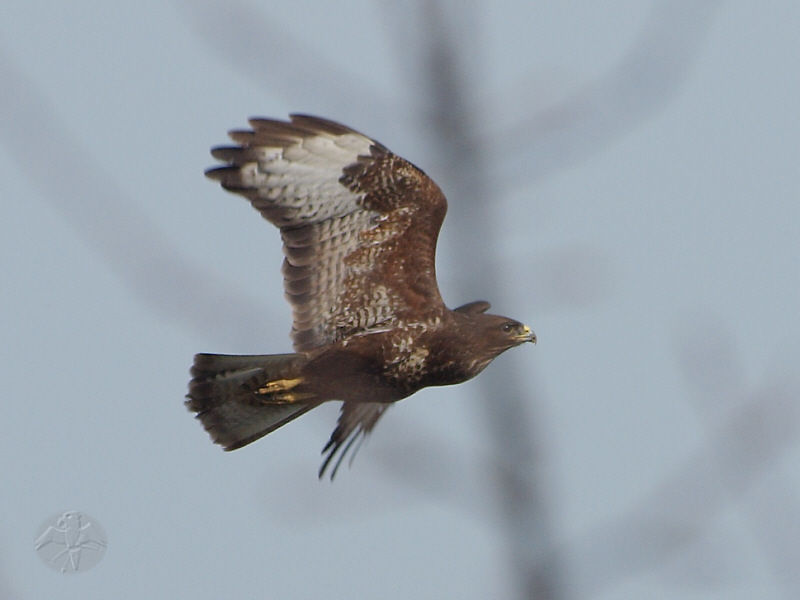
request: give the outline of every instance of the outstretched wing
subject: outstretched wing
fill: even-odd
[[[219,180],[225,189],[246,196],[265,218],[280,228],[286,258],[283,267],[285,293],[293,311],[292,335],[296,351],[307,351],[370,329],[425,320],[444,308],[435,277],[435,246],[446,211],[446,200],[436,184],[418,168],[367,137],[340,124],[315,117],[292,114],[290,122],[251,118],[252,130],[229,133],[238,146],[215,148],[211,154],[228,165],[208,170],[207,176]]]
[[[361,444],[374,427],[377,422],[390,405],[381,403],[369,403],[343,402],[337,424],[329,440],[323,449],[322,453],[327,454],[320,468],[318,475],[321,479],[334,457],[338,454],[338,458],[331,473],[331,480],[334,478],[346,454],[355,445],[350,458],[351,463]]]

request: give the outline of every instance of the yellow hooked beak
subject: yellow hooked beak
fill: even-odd
[[[527,325],[523,325],[523,329],[521,334],[517,338],[521,343],[526,342],[531,342],[536,345],[537,339],[535,333]]]

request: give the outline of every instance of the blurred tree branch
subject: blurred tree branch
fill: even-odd
[[[568,565],[570,587],[574,597],[591,597],[636,574],[658,566],[697,540],[726,506],[743,500],[751,490],[756,490],[769,471],[797,441],[800,425],[800,407],[796,402],[800,389],[796,382],[789,381],[754,390],[748,394],[738,410],[709,432],[708,439],[677,471],[635,507],[554,550]],[[791,510],[780,522],[796,531],[796,505]],[[770,514],[771,521],[777,516]]]
[[[4,82],[0,96],[0,139],[23,173],[55,211],[59,213],[129,287],[142,303],[172,322],[228,345],[232,341],[258,341],[257,332],[266,330],[264,307],[243,290],[231,291],[236,285],[223,280],[180,252],[127,193],[89,154],[62,123],[57,110],[42,91],[14,66],[9,56],[0,49],[0,81]]]
[[[503,256],[494,244],[497,208],[486,203],[489,190],[495,202],[502,202],[502,189],[486,190],[486,181],[501,182],[507,188],[537,181],[599,152],[662,108],[676,93],[695,60],[719,3],[658,2],[637,43],[616,67],[551,108],[531,113],[527,89],[507,90],[485,108],[514,116],[515,125],[497,132],[479,108],[476,73],[467,74],[470,54],[478,51],[466,43],[479,38],[473,5],[440,2],[384,6],[393,18],[405,18],[416,33],[405,72],[412,78],[420,103],[407,106],[340,69],[244,2],[182,3],[191,27],[230,65],[296,104],[313,99],[330,118],[359,114],[359,122],[377,123],[404,114],[421,114],[455,197],[462,208],[451,212],[452,229],[463,234],[454,241],[463,255],[480,234],[481,255],[471,268],[482,276],[481,289],[504,289],[497,267]],[[496,445],[483,464],[489,465],[496,487],[496,517],[502,520],[518,596],[551,600],[569,596],[588,597],[660,563],[692,544],[727,503],[740,501],[788,597],[800,593],[800,585],[794,564],[799,553],[796,493],[768,471],[798,439],[797,385],[793,382],[754,389],[724,418],[719,418],[727,404],[710,405],[704,418],[709,435],[707,444],[639,506],[574,539],[559,541],[549,516],[536,423],[538,397],[525,387],[510,361],[494,367],[481,378],[486,410],[481,419]],[[45,95],[0,52],[0,137],[25,174],[51,204],[137,294],[141,302],[188,329],[222,340],[253,341],[267,317],[260,303],[219,280],[178,251],[118,185],[77,144]],[[404,484],[424,487],[430,494],[480,511],[484,507],[463,492],[472,489],[462,473],[445,480],[405,468],[393,453],[379,458],[386,472]],[[421,438],[413,445],[445,465],[459,462],[452,450]],[[458,292],[466,298],[475,297],[474,285],[464,278]],[[181,290],[164,283],[181,281]],[[719,353],[708,360],[726,360]]]
[[[522,182],[528,184],[553,175],[600,152],[664,108],[680,90],[701,50],[715,16],[722,3],[716,0],[689,4],[668,0],[653,2],[649,18],[638,38],[622,60],[609,71],[557,103],[554,107],[531,114],[525,107],[534,99],[526,98],[525,90],[511,90],[492,96],[499,104],[493,108],[499,113],[517,115],[517,124],[499,132],[489,128],[481,132],[481,140],[487,144],[489,154],[496,156],[494,180],[515,186]]]

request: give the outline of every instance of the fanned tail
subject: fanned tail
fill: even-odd
[[[236,356],[232,355],[197,354],[194,358],[186,404],[189,410],[195,412],[214,442],[221,445],[227,451],[240,448],[264,436],[320,404],[312,394],[299,392],[294,389],[302,382],[300,372],[307,359],[298,354]]]

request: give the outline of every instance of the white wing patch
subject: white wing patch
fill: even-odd
[[[285,146],[254,146],[238,149],[240,162],[233,162],[238,168],[240,175],[240,184],[255,207],[269,220],[281,228],[317,223],[351,213],[359,209],[361,196],[354,194],[339,182],[344,167],[357,162],[359,155],[369,156],[372,141],[360,135],[333,136],[321,133],[313,137],[298,138]],[[217,149],[214,155],[226,160],[233,149]],[[251,142],[259,143],[256,134]]]
[[[411,291],[413,302],[424,303],[426,293],[434,300],[424,305],[443,309],[433,277],[433,249],[447,203],[436,186],[411,164],[394,155],[378,143],[339,124],[314,117],[294,115],[289,122],[260,119],[249,120],[253,130],[230,132],[231,138],[240,145],[213,149],[212,155],[228,164],[208,171],[209,176],[220,181],[227,190],[246,196],[265,218],[280,228],[284,247],[284,290],[293,312],[292,335],[296,352],[311,350],[388,322],[408,307],[409,273],[415,273],[414,281],[424,283]],[[409,228],[420,220],[424,225],[413,241],[422,241],[417,253],[408,253],[400,241],[409,239]]]

